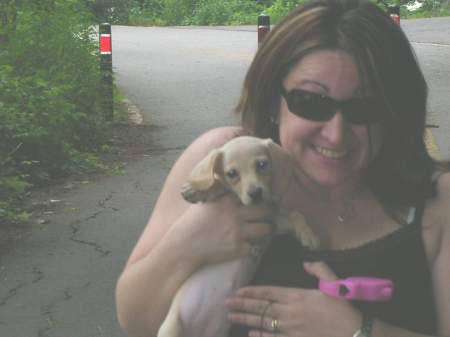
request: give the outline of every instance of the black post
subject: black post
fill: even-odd
[[[111,121],[113,120],[113,111],[114,107],[113,92],[113,82],[112,59],[112,46],[111,25],[108,23],[103,23],[99,25],[99,41],[100,61],[101,79],[101,83],[102,105],[106,120]]]
[[[269,33],[270,29],[270,16],[263,13],[264,14],[259,15],[258,18],[258,46],[261,44],[265,36]]]

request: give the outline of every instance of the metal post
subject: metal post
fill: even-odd
[[[112,46],[111,25],[108,23],[103,23],[99,25],[99,41],[100,61],[101,81],[102,101],[102,105],[106,120],[111,121],[113,120],[113,111],[114,107],[113,94],[113,82],[112,59]]]
[[[270,29],[270,16],[264,13],[258,16],[258,46],[261,44],[265,36],[269,33]]]

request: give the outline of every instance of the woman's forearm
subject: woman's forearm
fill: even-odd
[[[130,337],[155,337],[160,326],[166,315],[173,297],[180,286],[193,272],[197,267],[194,262],[187,259],[178,243],[165,237],[147,256],[127,267],[119,279],[116,291],[116,297],[118,317],[120,324]]]

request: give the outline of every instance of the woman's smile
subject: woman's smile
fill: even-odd
[[[312,145],[313,149],[321,155],[327,158],[328,159],[339,160],[344,158],[348,154],[348,150],[335,150],[316,145]]]

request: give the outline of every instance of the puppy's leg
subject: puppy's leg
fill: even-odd
[[[320,243],[317,237],[309,226],[308,226],[304,217],[301,213],[294,211],[287,214],[283,213],[278,215],[276,219],[276,228],[275,230],[276,234],[289,233],[293,233],[298,240],[302,243],[302,245],[311,249],[319,249]]]
[[[204,202],[207,198],[209,192],[206,190],[207,191],[202,191],[195,189],[191,183],[186,183],[182,185],[181,189],[181,193],[184,199],[189,202],[192,203]]]
[[[160,327],[158,331],[157,337],[182,337],[182,331],[180,315],[180,305],[182,297],[182,289],[180,288],[174,298],[172,302],[169,310],[165,319]]]
[[[181,193],[184,199],[189,202],[192,203],[204,202],[209,200],[213,200],[224,194],[228,192],[223,185],[219,182],[215,182],[215,184],[211,186],[208,190],[202,190],[198,189],[188,182],[182,185],[181,189]]]

